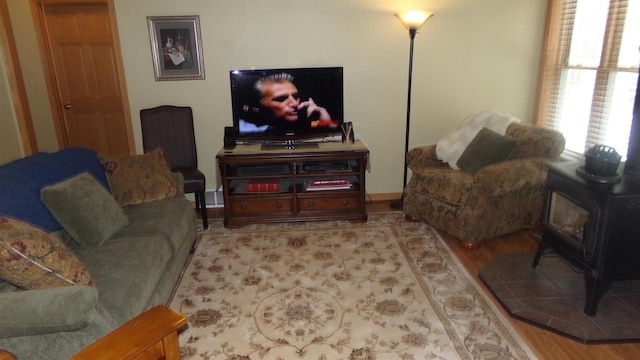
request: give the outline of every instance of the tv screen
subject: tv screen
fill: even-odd
[[[288,141],[294,139],[318,138],[338,134],[343,121],[343,67],[317,67],[315,68],[306,68],[234,70],[230,71],[233,124],[238,140],[261,140]]]

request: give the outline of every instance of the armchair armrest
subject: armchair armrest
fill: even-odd
[[[413,171],[423,168],[430,167],[438,167],[447,166],[447,164],[438,159],[435,152],[436,149],[436,145],[427,145],[411,148],[407,154],[407,166]]]
[[[95,342],[71,358],[71,360],[122,359],[147,359],[154,358],[170,360],[180,360],[180,354],[178,340],[178,330],[187,324],[187,319],[182,315],[163,306],[156,306],[131,320],[111,333]]]
[[[507,161],[485,167],[476,173],[475,178],[476,188],[489,196],[500,195],[511,191],[515,191],[526,186],[544,186],[547,176],[546,159],[535,158]]]

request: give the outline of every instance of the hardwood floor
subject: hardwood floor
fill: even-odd
[[[635,359],[640,357],[640,343],[585,345],[510,317],[477,276],[478,272],[498,255],[510,253],[534,253],[538,245],[529,235],[529,231],[524,230],[519,232],[483,242],[477,249],[471,250],[463,248],[458,240],[444,233],[440,233],[442,237],[462,264],[473,277],[496,307],[501,311],[521,337],[529,346],[539,359],[596,360],[604,359],[609,360]],[[388,200],[368,203],[367,212],[391,211]],[[211,209],[208,213],[210,219],[222,218],[222,209]]]

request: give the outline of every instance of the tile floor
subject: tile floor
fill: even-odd
[[[599,304],[596,315],[592,317],[586,316],[583,311],[585,295],[583,275],[555,254],[544,254],[536,270],[531,265],[534,254],[513,254],[501,255],[479,272],[479,277],[487,285],[503,306],[513,317],[584,343],[598,343],[640,341],[640,280],[615,281],[609,291],[604,295]]]

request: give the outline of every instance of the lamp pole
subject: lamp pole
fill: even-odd
[[[395,14],[409,31],[410,41],[409,59],[408,82],[407,102],[406,113],[405,141],[404,154],[403,180],[402,187],[402,194],[400,199],[392,201],[390,206],[395,209],[400,209],[403,207],[404,193],[404,188],[407,183],[407,175],[408,171],[407,160],[407,156],[409,149],[410,125],[411,104],[412,82],[413,53],[414,51],[414,40],[418,30],[432,15],[432,14],[414,10],[403,14]]]

